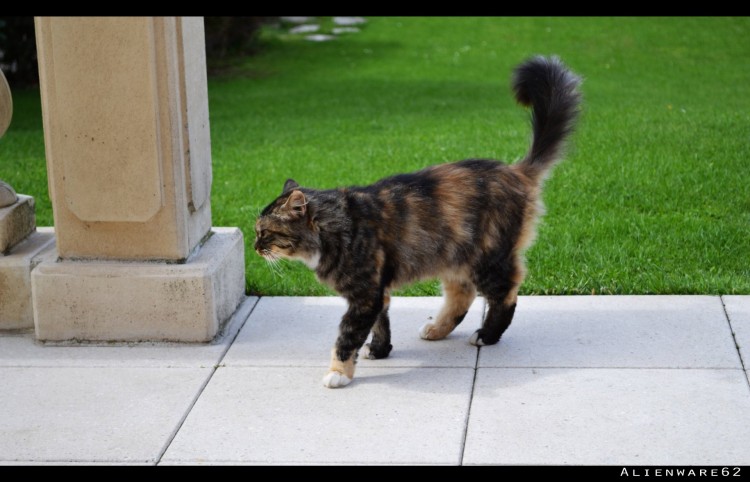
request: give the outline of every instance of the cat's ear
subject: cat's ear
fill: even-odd
[[[294,218],[302,217],[306,214],[307,208],[307,200],[305,196],[301,191],[297,190],[293,190],[289,197],[284,205],[284,209],[288,212],[291,217]]]
[[[283,194],[290,191],[291,190],[299,187],[299,185],[297,182],[290,178],[291,179],[287,179],[284,185],[282,193]]]

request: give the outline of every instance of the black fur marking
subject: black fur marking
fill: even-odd
[[[343,362],[351,358],[356,351],[363,345],[383,308],[383,294],[381,291],[379,298],[370,300],[364,297],[349,298],[349,307],[340,324],[339,329],[339,335],[336,341],[335,348],[337,358]]]
[[[458,326],[464,319],[467,313],[468,312],[464,312],[464,313],[454,318],[454,322],[455,326]]]
[[[432,198],[437,182],[432,176],[423,172],[416,173],[400,174],[386,178],[365,189],[372,192],[376,192],[385,187],[396,187],[398,193],[402,195],[411,194],[415,194],[424,198]]]
[[[514,315],[516,303],[508,307],[495,303],[491,303],[485,320],[481,329],[477,330],[479,340],[485,345],[492,345],[497,343],[503,334],[511,324]]]
[[[375,324],[372,329],[372,341],[367,345],[369,348],[369,359],[379,359],[386,358],[390,353],[392,349],[391,341],[390,322],[387,310],[387,308],[384,308],[379,315]]]

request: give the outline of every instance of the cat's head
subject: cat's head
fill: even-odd
[[[282,194],[278,197],[263,210],[257,220],[255,226],[256,239],[254,245],[256,252],[270,262],[283,258],[301,260],[314,270],[320,257],[320,243],[317,229],[313,221],[307,197],[296,182],[289,178],[284,185]]]

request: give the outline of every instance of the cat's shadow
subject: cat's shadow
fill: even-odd
[[[472,350],[474,355],[470,362],[458,362],[450,365],[431,363],[425,356],[425,350],[420,348],[394,348],[391,357],[385,360],[367,360],[366,364],[360,363],[351,387],[374,385],[385,385],[389,387],[432,394],[472,394],[477,383],[481,383],[484,390],[488,388],[492,392],[511,386],[534,384],[549,376],[558,376],[568,368],[501,366],[480,366],[481,350],[508,350],[508,344],[514,342],[501,340],[497,345],[478,348],[468,343],[465,336],[452,334],[445,341],[453,338],[463,340],[466,350]],[[455,342],[452,346],[443,348],[445,352],[457,350]],[[434,354],[431,359],[440,359],[440,354]],[[441,342],[424,342],[431,344],[438,344]]]

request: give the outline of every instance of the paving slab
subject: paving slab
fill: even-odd
[[[750,369],[750,295],[728,295],[722,297],[732,330],[746,369]]]
[[[118,461],[115,463],[111,462],[73,461],[54,461],[50,462],[46,461],[21,460],[11,461],[4,461],[0,460],[0,466],[110,466],[114,465],[121,466],[155,466],[157,462],[128,462]]]
[[[726,318],[720,297],[716,296],[526,296],[519,299],[513,323],[497,345],[480,348],[479,367],[621,367],[644,368],[740,368],[741,364]]]
[[[21,334],[0,333],[0,367],[117,367],[212,367],[217,364],[248,317],[258,299],[252,296],[246,299],[227,323],[221,333],[213,342],[205,344],[173,343],[72,343],[66,344],[42,343],[35,341],[33,332]]]
[[[611,465],[746,465],[750,462],[750,390],[741,369],[521,369],[479,368],[477,375],[463,460],[463,464],[515,464],[554,465],[564,464]]]
[[[328,389],[322,386],[320,368],[314,367],[220,367],[216,372],[162,459],[163,464],[204,464],[241,462],[246,463],[273,464],[459,464],[474,370],[465,368],[359,368],[353,382],[344,389]]]
[[[213,370],[209,368],[131,368],[109,367],[99,368],[1,367],[0,374],[3,386],[0,395],[0,460],[7,462],[69,462],[152,463],[156,462]]]
[[[225,366],[310,366],[327,367],[330,360],[330,352],[335,342],[341,317],[346,312],[346,301],[337,297],[262,297],[224,359]],[[468,338],[480,326],[485,301],[480,298],[475,301],[464,320],[451,335],[441,341],[427,341],[420,338],[418,333],[423,324],[430,322],[437,314],[442,304],[442,297],[393,297],[389,311],[391,323],[393,350],[388,358],[379,360],[360,359],[357,366],[364,367],[474,367],[476,363],[477,349],[468,343]]]

